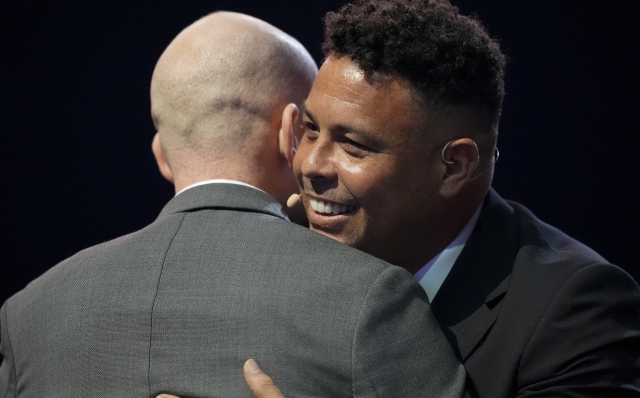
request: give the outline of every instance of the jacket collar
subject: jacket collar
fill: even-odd
[[[517,249],[519,224],[513,209],[492,188],[488,194],[481,214],[475,229],[432,303],[432,308],[435,315],[460,360],[465,361],[483,339],[497,319],[492,310],[503,297],[506,292]]]
[[[234,209],[248,211],[265,213],[276,217],[287,219],[282,207],[275,199],[265,192],[246,186],[234,184],[218,183],[213,183],[193,187],[177,195],[168,202],[162,210],[157,219],[160,219],[175,213],[195,211],[202,209]]]

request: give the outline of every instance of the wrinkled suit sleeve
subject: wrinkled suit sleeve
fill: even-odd
[[[453,352],[432,313],[425,293],[412,276],[406,270],[396,267],[391,267],[383,272],[373,285],[365,301],[358,321],[352,346],[353,376],[353,397],[463,397],[466,374],[463,367],[456,359]]]
[[[2,354],[3,358],[0,368],[0,398],[16,397],[16,374],[13,355],[11,348],[10,340],[8,332],[7,317],[7,303],[5,303],[0,310],[0,353]]]
[[[640,290],[634,280],[621,269],[605,264],[594,264],[581,269],[570,277],[557,292],[534,332],[522,357],[518,397],[640,397]]]

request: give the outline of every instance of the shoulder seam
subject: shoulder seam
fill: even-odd
[[[150,374],[151,366],[151,353],[152,347],[153,325],[153,317],[155,305],[157,297],[162,276],[162,274],[167,255],[172,245],[174,240],[181,228],[183,222],[185,218],[188,213],[182,213],[182,217],[178,226],[172,238],[163,255],[162,261],[154,295],[151,308],[150,318],[149,341],[149,351],[148,362],[147,377],[149,393],[149,396],[151,396],[151,378]]]
[[[361,322],[364,311],[365,306],[371,293],[372,289],[380,279],[389,272],[394,269],[392,266],[387,266],[379,272],[375,279],[371,282],[366,294],[362,300],[357,320],[354,327],[352,340],[351,347],[352,359],[351,363],[352,385],[352,394],[355,398],[355,380],[354,373],[356,357],[355,346],[355,341],[358,329]],[[375,385],[369,378],[365,371],[365,374],[369,380],[374,389],[377,397],[379,395]]]

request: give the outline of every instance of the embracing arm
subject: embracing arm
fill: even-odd
[[[519,386],[518,397],[615,397],[640,396],[640,290],[634,280],[619,268],[604,264],[596,264],[586,267],[573,274],[557,293],[535,330],[522,357],[519,374]]]

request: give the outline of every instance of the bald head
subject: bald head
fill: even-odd
[[[186,175],[189,183],[198,182],[193,180],[212,178],[234,178],[233,175],[219,175],[243,165],[245,173],[263,170],[268,159],[262,159],[264,151],[274,149],[270,133],[279,126],[283,110],[288,103],[300,104],[307,96],[318,68],[305,48],[295,39],[265,22],[246,15],[227,12],[217,12],[204,17],[182,31],[167,48],[159,60],[154,71],[151,87],[152,115],[159,134],[163,152],[174,175]]]

